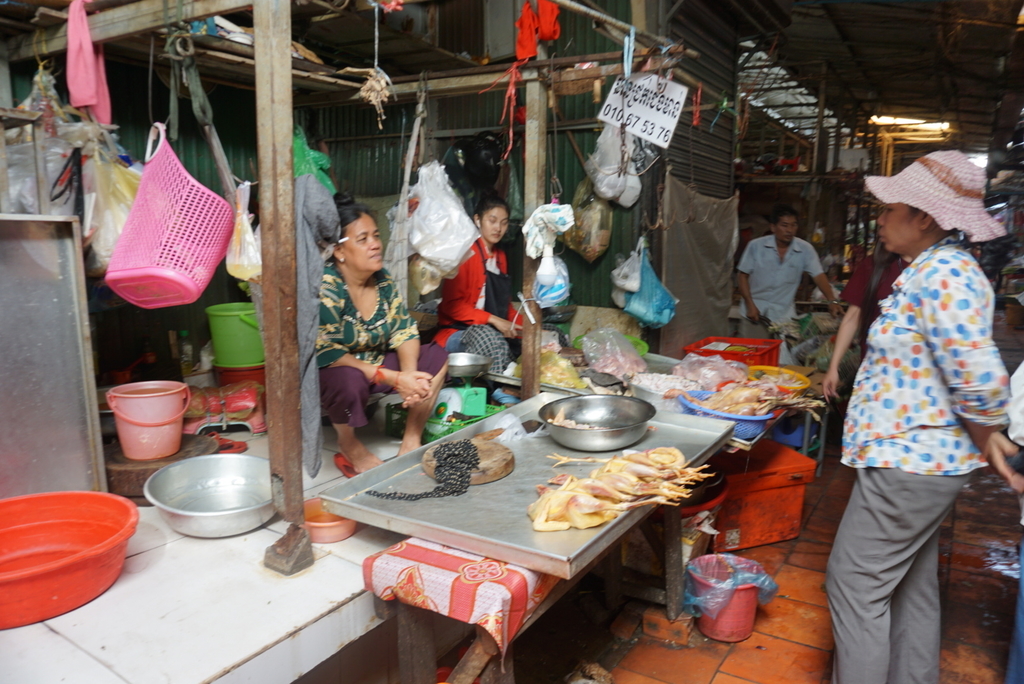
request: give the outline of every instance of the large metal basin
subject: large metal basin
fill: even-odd
[[[224,537],[248,532],[266,523],[274,514],[270,483],[270,466],[266,459],[246,454],[214,454],[190,458],[167,466],[152,475],[144,485],[144,495],[158,510],[161,516],[172,529],[184,535],[209,538]]]
[[[648,423],[656,414],[656,408],[647,401],[631,397],[604,395],[588,395],[561,399],[547,404],[537,411],[540,419],[546,424],[552,438],[561,445],[583,451],[611,451],[621,449],[640,441],[646,432]],[[564,409],[564,418],[577,422],[600,427],[595,429],[571,428],[550,423]]]

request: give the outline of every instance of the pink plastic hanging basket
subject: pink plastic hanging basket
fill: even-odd
[[[211,280],[218,264],[225,256],[234,225],[234,210],[227,201],[195,180],[185,169],[166,140],[164,124],[157,123],[152,126],[147,146],[146,161],[137,194],[111,258],[105,280],[112,290],[125,300],[143,308],[158,308],[192,303],[198,299]],[[156,150],[150,153],[153,141],[158,138]]]

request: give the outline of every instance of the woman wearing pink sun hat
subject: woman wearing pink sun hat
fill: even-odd
[[[894,282],[892,295],[878,303],[880,313],[868,332],[868,349],[857,375],[844,426],[843,463],[857,469],[857,479],[830,555],[826,583],[836,645],[833,684],[935,684],[939,681],[940,615],[937,573],[939,526],[973,470],[986,466],[985,454],[997,443],[989,438],[1006,426],[1009,378],[992,339],[994,296],[986,276],[961,241],[960,233],[976,244],[1006,235],[1004,227],[986,212],[984,202],[985,174],[960,151],[939,151],[921,158],[894,177],[867,177],[867,188],[885,205],[878,219],[878,237],[885,248],[911,263]]]

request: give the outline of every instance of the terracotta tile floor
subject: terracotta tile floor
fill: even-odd
[[[762,563],[780,585],[778,598],[759,609],[752,638],[737,644],[723,644],[706,639],[695,629],[689,646],[681,648],[641,636],[614,670],[616,684],[817,684],[830,681],[832,637],[823,583],[827,559],[854,480],[854,471],[839,464],[838,447],[830,447],[820,479],[807,487],[802,531],[799,539],[738,552]],[[941,531],[940,582],[943,603],[942,684],[1002,684],[1013,623],[1019,571],[1016,548],[1021,536],[1020,513],[1015,497],[992,472],[983,469],[962,492]],[[1011,373],[1024,358],[1024,332],[1006,328],[997,313],[996,338]]]

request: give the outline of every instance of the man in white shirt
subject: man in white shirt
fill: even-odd
[[[739,336],[743,338],[769,338],[766,322],[781,323],[795,317],[794,301],[797,289],[805,272],[809,274],[829,303],[829,311],[834,315],[842,315],[842,308],[829,283],[813,245],[795,236],[799,227],[796,210],[789,205],[776,204],[769,220],[772,234],[751,241],[747,246],[738,266],[738,285],[742,300]]]

